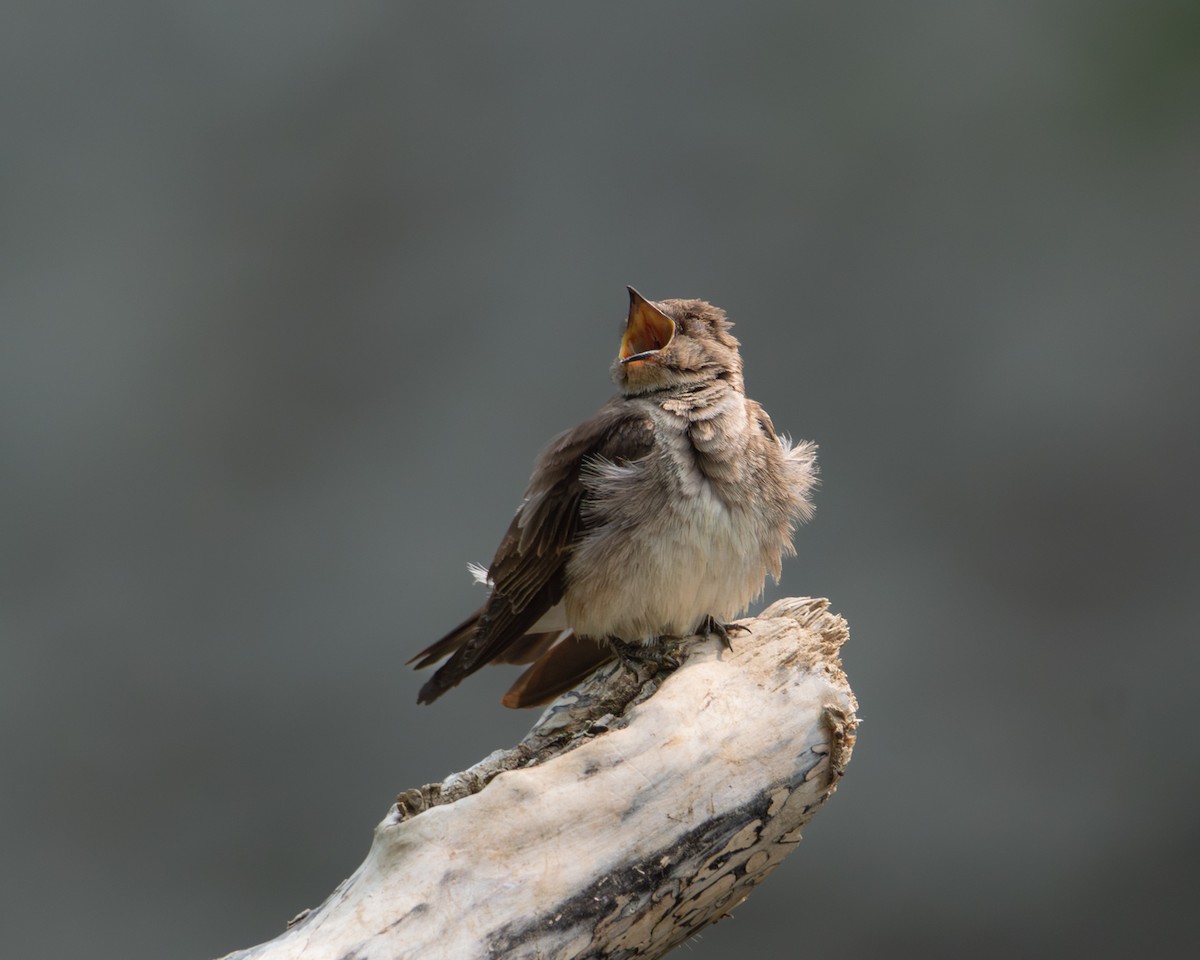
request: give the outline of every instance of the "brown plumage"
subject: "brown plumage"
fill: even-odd
[[[488,662],[531,663],[502,701],[512,707],[540,705],[574,685],[615,654],[606,640],[653,644],[660,637],[690,635],[707,622],[726,623],[760,594],[768,573],[778,579],[782,555],[792,551],[793,526],[811,514],[810,493],[815,481],[815,446],[779,440],[764,409],[744,395],[741,358],[723,311],[701,300],[647,301],[630,287],[630,312],[612,376],[622,391],[587,421],[555,438],[538,458],[526,494],[485,575],[491,591],[482,609],[410,661],[419,669],[449,657],[420,691],[419,701],[428,704]]]

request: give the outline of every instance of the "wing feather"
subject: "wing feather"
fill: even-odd
[[[419,702],[429,703],[488,662],[507,660],[506,652],[523,643],[523,638],[544,614],[561,601],[565,588],[565,569],[577,539],[591,520],[583,508],[584,490],[580,476],[585,464],[599,457],[612,462],[631,462],[651,454],[654,445],[653,422],[622,397],[616,397],[585,423],[556,437],[539,457],[523,501],[500,544],[488,572],[493,588],[472,630],[467,622],[418,655],[422,667],[453,649],[450,657],[421,690]]]

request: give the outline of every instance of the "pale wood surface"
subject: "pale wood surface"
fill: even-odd
[[[727,914],[795,848],[802,828],[834,790],[851,756],[858,708],[837,654],[848,633],[844,619],[828,612],[827,600],[779,600],[734,636],[732,652],[713,639],[688,639],[679,649],[680,668],[646,679],[614,663],[549,707],[524,741],[439,784],[404,792],[378,827],[366,860],[321,906],[299,917],[281,937],[228,958],[509,958],[656,957]]]

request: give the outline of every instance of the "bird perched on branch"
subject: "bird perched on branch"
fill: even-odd
[[[811,515],[810,493],[816,481],[815,445],[779,438],[765,409],[745,396],[739,345],[722,310],[702,300],[674,299],[651,303],[630,287],[630,309],[612,375],[621,392],[584,423],[554,438],[538,458],[524,498],[488,569],[475,574],[491,590],[484,605],[463,623],[409,661],[421,669],[449,656],[419,692],[419,702],[430,703],[487,663],[531,664],[502,699],[510,707],[536,706],[571,688],[603,662],[664,638],[716,632],[728,643],[727,624],[762,592],[767,574],[779,578],[783,554],[792,552],[794,526]]]

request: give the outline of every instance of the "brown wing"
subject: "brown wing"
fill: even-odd
[[[565,589],[565,568],[576,540],[583,529],[581,468],[586,461],[598,457],[622,463],[645,457],[653,449],[653,426],[651,420],[633,409],[624,397],[616,397],[586,422],[554,439],[538,459],[524,499],[500,545],[488,572],[494,588],[480,613],[416,656],[420,668],[451,652],[450,658],[421,689],[418,700],[428,704],[486,663],[524,658],[535,645],[522,639],[541,617],[561,600]]]

